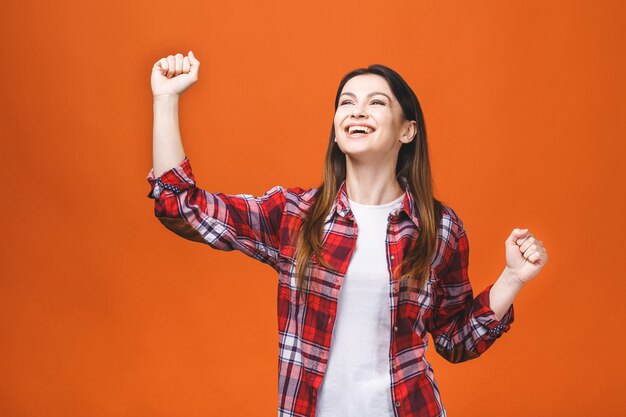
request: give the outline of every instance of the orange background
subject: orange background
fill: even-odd
[[[496,280],[505,264],[504,241],[514,227],[528,227],[544,242],[550,257],[547,267],[515,298],[516,319],[511,329],[479,359],[454,365],[437,356],[431,342],[429,353],[449,416],[615,416],[625,408],[624,388],[624,173],[626,112],[624,6],[618,1],[437,2],[433,1],[269,2],[63,2],[4,1],[0,22],[2,52],[0,113],[3,239],[0,263],[0,416],[276,416],[277,370],[276,272],[238,252],[220,252],[173,235],[154,218],[146,176],[151,166],[152,109],[150,79],[151,65],[162,56],[193,50],[201,63],[199,82],[181,97],[181,134],[200,187],[212,191],[259,194],[275,185],[313,187],[321,180],[323,157],[332,121],[334,92],[342,75],[354,68],[381,62],[399,71],[418,94],[425,116],[438,196],[457,211],[467,228],[471,249],[470,275],[475,294]]]

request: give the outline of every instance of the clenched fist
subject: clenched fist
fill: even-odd
[[[506,261],[507,267],[519,281],[522,285],[528,283],[532,278],[538,274],[548,261],[547,251],[543,245],[543,242],[527,229],[521,229],[515,228],[506,240],[505,245]]]
[[[164,95],[179,96],[198,80],[198,74],[200,63],[195,57],[191,50],[187,57],[179,53],[172,55],[160,59],[153,65],[151,77],[151,85],[154,98],[155,97]]]

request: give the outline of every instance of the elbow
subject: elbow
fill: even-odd
[[[181,218],[157,217],[160,222],[169,230],[178,235],[188,240],[197,242],[204,243],[205,241],[201,234],[184,219]]]
[[[466,349],[462,344],[458,344],[449,349],[436,345],[436,349],[437,353],[441,356],[447,361],[454,364],[463,362],[477,358],[480,354],[476,352],[471,350]]]

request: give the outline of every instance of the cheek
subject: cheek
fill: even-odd
[[[381,126],[385,126],[387,129],[394,130],[398,130],[401,126],[401,122],[399,122],[394,118],[387,114],[388,115],[383,115],[378,119]]]
[[[334,121],[335,130],[339,129],[342,121],[344,118],[344,116],[339,112],[335,114]]]

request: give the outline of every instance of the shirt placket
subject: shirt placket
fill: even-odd
[[[399,410],[401,403],[393,388],[396,370],[399,365],[394,357],[396,352],[395,345],[398,329],[396,322],[397,309],[393,307],[397,305],[398,297],[398,283],[394,282],[393,275],[393,271],[397,264],[398,260],[396,242],[392,240],[393,233],[397,217],[396,211],[388,216],[387,233],[385,241],[387,254],[389,274],[389,283],[390,291],[389,295],[390,305],[390,315],[391,325],[390,340],[389,361],[391,365],[390,375],[392,384],[390,388],[392,403],[396,410],[396,415],[399,415]]]

